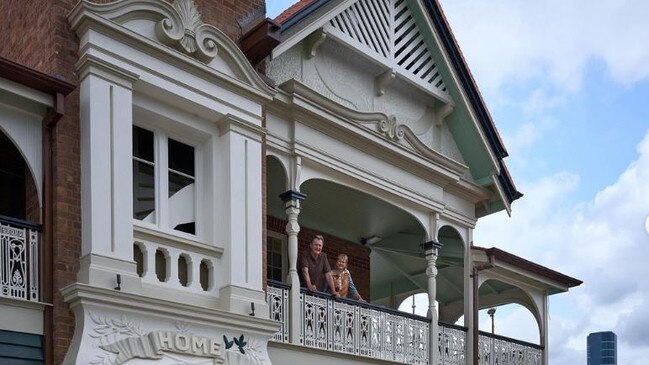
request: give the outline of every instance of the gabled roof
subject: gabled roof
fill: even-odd
[[[500,249],[494,247],[488,248],[473,246],[470,248],[473,250],[483,251],[488,256],[493,256],[498,261],[506,263],[529,272],[554,281],[566,286],[568,288],[575,287],[581,285],[583,281],[569,276],[525,259]]]
[[[508,205],[523,195],[516,189],[515,185],[503,160],[508,154],[506,149],[490,115],[475,81],[470,71],[438,1],[439,0],[421,0],[425,7],[441,39],[444,48],[458,76],[461,86],[465,91],[472,108],[476,115],[482,131],[487,139],[490,149],[498,161],[500,173],[497,178],[505,196]],[[275,21],[281,24],[283,33],[332,0],[300,0],[278,16]]]
[[[287,20],[300,12],[306,8],[307,6],[316,1],[317,0],[300,0],[295,3],[284,11],[273,20],[281,25]]]

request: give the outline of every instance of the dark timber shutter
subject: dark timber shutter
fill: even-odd
[[[18,332],[0,330],[0,364],[5,365],[44,365],[43,354],[43,336]]]

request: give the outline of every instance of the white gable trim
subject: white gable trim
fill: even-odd
[[[285,52],[292,48],[298,43],[318,29],[321,28],[332,18],[355,2],[357,0],[345,0],[336,5],[335,6],[335,1],[330,2],[317,12],[321,14],[313,22],[301,22],[300,24],[293,27],[286,32],[282,34],[282,41],[278,46],[274,48],[271,54],[271,58],[274,59],[278,57]]]
[[[412,11],[408,0],[355,0],[343,2],[303,29],[289,36],[273,51],[273,57],[277,57],[283,52],[295,45],[305,37],[315,38],[309,53],[309,57],[315,56],[315,48],[323,42],[325,37],[329,37],[347,46],[361,56],[382,67],[386,71],[376,79],[377,95],[382,95],[384,83],[392,81],[395,75],[446,104],[453,105],[453,101],[447,91],[439,69]]]
[[[187,65],[201,71],[209,70],[211,74],[240,90],[242,89],[266,100],[270,100],[276,91],[265,83],[254,69],[238,46],[216,27],[202,22],[200,15],[192,0],[176,0],[172,6],[165,1],[153,0],[122,0],[107,4],[97,4],[84,0],[77,4],[68,17],[71,26],[79,35],[91,23],[102,25],[111,31],[120,33],[146,47],[181,60]],[[156,40],[134,31],[126,28],[124,24],[133,20],[142,20],[154,23]],[[218,55],[229,60],[237,75],[235,78],[207,64]]]
[[[446,65],[449,65],[448,69],[449,69],[453,82],[457,87],[463,103],[467,108],[471,117],[471,120],[485,147],[486,152],[487,152],[496,176],[500,173],[499,163],[494,153],[491,148],[484,132],[478,121],[478,119],[472,106],[468,99],[466,92],[459,81],[457,73],[450,60],[447,52],[442,43],[438,33],[424,5],[421,0],[412,0],[412,3],[416,4],[423,18],[428,25],[429,30],[430,29],[437,47],[441,50],[441,54]],[[507,200],[506,199],[502,201],[506,204]],[[499,185],[499,184],[496,180],[496,184]]]

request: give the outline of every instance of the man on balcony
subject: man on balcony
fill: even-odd
[[[338,298],[340,295],[335,289],[331,268],[326,255],[322,251],[324,240],[322,235],[316,235],[313,239],[310,245],[310,251],[302,255],[299,260],[302,276],[302,285],[307,287],[311,291],[325,291],[327,285],[332,295]]]

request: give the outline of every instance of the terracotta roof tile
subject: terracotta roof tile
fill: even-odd
[[[303,9],[315,1],[313,0],[300,0],[294,4],[284,11],[273,20],[280,24],[284,23],[284,22]]]

